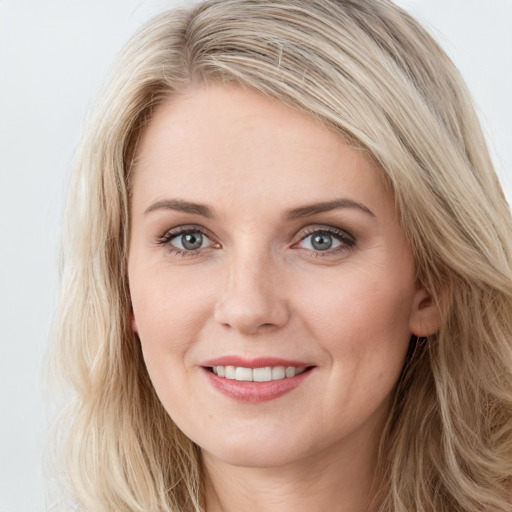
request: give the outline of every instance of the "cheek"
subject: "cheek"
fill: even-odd
[[[187,402],[183,400],[183,396],[192,397],[194,392],[188,377],[192,369],[189,359],[190,347],[197,338],[202,324],[202,303],[197,294],[191,293],[199,287],[185,285],[167,277],[165,271],[161,270],[132,273],[130,281],[130,290],[134,317],[146,367],[156,392],[169,415],[175,420],[186,414]]]
[[[316,325],[320,329],[332,332],[337,331],[366,332],[370,330],[375,332],[381,329],[383,336],[387,331],[396,329],[408,332],[408,327],[413,297],[413,291],[412,286],[403,286],[403,281],[367,272],[347,272],[339,276],[333,275],[327,280],[323,282],[317,279],[311,282],[306,300],[302,302],[303,307],[310,312],[306,314],[312,319],[317,319]]]
[[[317,279],[309,283],[307,300],[301,300],[300,307],[302,312],[301,316],[306,324],[306,328],[331,356],[333,366],[339,367],[344,373],[357,374],[361,369],[373,372],[375,378],[387,372],[393,374],[400,370],[410,338],[409,324],[414,292],[412,272],[404,272],[402,279],[398,279],[388,271],[377,272],[373,267],[371,272],[359,269],[338,275],[334,273],[329,280]]]
[[[166,407],[174,401],[173,391],[185,383],[187,374],[193,366],[191,359],[191,348],[200,337],[201,331],[210,316],[212,287],[204,284],[210,282],[202,278],[197,272],[182,273],[170,272],[167,265],[160,263],[144,267],[134,265],[130,274],[130,289],[134,318],[146,366],[157,393]],[[174,377],[175,386],[169,386],[170,374]]]
[[[208,289],[201,281],[200,277],[192,274],[183,276],[178,273],[169,272],[165,265],[155,265],[142,271],[132,272],[130,279],[130,291],[133,310],[138,332],[141,338],[153,339],[163,337],[168,339],[172,337],[178,340],[185,340],[179,335],[182,330],[183,334],[199,327],[203,310],[207,301]]]

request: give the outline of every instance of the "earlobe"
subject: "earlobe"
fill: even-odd
[[[410,322],[410,330],[412,334],[418,337],[427,337],[436,333],[440,328],[442,321],[442,317],[440,309],[438,305],[431,297],[426,290],[421,289],[416,292],[414,299]]]

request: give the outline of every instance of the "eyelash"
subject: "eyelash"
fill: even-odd
[[[203,249],[187,250],[183,250],[173,246],[170,242],[175,238],[189,234],[195,234],[199,233],[203,236],[211,240],[206,231],[198,226],[192,226],[188,227],[180,227],[169,230],[158,240],[158,244],[166,246],[169,251],[176,256],[191,257],[198,255]]]
[[[323,226],[321,227],[309,228],[295,245],[302,242],[312,235],[326,235],[334,238],[341,243],[339,246],[333,249],[329,249],[324,251],[319,250],[315,251],[311,249],[302,249],[313,254],[310,256],[317,257],[324,257],[336,254],[353,249],[356,244],[356,239],[351,235],[345,231],[331,226]],[[198,226],[191,226],[189,227],[180,227],[172,229],[168,231],[158,239],[158,244],[164,246],[175,256],[188,257],[198,256],[204,249],[183,250],[172,245],[171,241],[176,238],[190,234],[196,234],[198,233],[212,241],[205,229]]]
[[[312,253],[312,256],[317,257],[325,257],[340,253],[341,252],[350,250],[354,248],[356,244],[356,239],[351,235],[345,231],[331,226],[324,226],[320,227],[308,228],[299,241],[301,242],[313,235],[326,235],[334,238],[341,243],[339,246],[333,249],[329,249],[324,251],[318,250]],[[309,252],[312,249],[303,249]]]

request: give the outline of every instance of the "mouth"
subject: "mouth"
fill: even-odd
[[[249,403],[259,403],[275,399],[292,391],[308,380],[316,366],[303,362],[269,357],[250,359],[234,356],[227,356],[203,362],[201,366],[211,386],[218,392],[237,401]]]
[[[243,382],[264,382],[277,381],[292,378],[301,374],[313,368],[311,365],[306,367],[284,366],[280,365],[274,366],[257,367],[253,368],[240,366],[225,365],[215,365],[217,366],[205,367],[208,371],[221,378]]]

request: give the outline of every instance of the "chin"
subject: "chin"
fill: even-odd
[[[259,445],[255,446],[231,446],[219,450],[217,446],[213,451],[202,449],[203,454],[207,453],[208,455],[217,459],[226,464],[237,467],[256,468],[262,468],[281,467],[297,461],[298,452],[292,449],[290,454],[287,450],[276,450],[270,447],[264,447]]]
[[[293,436],[282,431],[278,434],[270,432],[264,433],[261,429],[253,438],[245,433],[239,437],[227,435],[221,439],[213,440],[203,444],[198,443],[203,453],[230,465],[240,467],[265,468],[285,466],[312,455],[316,451],[314,447],[306,445],[301,439],[308,436]],[[317,447],[320,452],[322,447]]]

